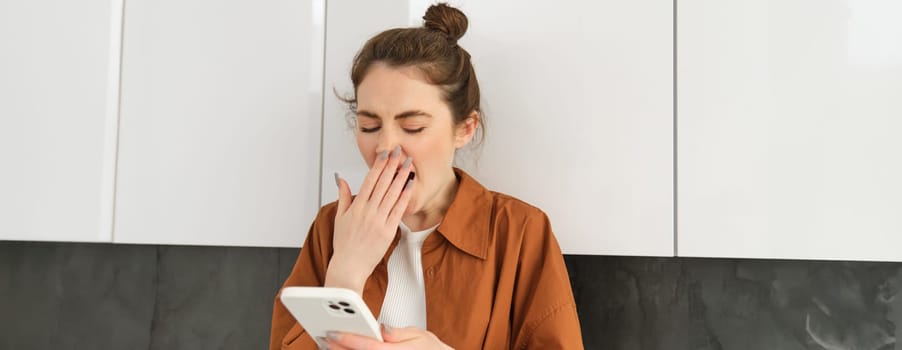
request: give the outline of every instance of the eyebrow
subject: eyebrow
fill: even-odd
[[[394,119],[401,119],[419,116],[432,117],[431,115],[425,112],[418,110],[409,110],[411,111],[406,111],[398,114],[394,116]],[[359,110],[357,113],[358,116],[360,116],[377,119],[382,119],[378,114],[368,111],[364,110]]]

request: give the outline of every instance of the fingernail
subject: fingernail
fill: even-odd
[[[387,334],[391,334],[393,329],[389,325],[385,324],[382,324],[382,328],[384,333]]]
[[[340,187],[340,177],[338,173],[336,172],[335,171],[334,175],[336,186]]]
[[[328,346],[326,338],[319,336],[320,337],[316,337],[317,342],[320,347],[320,349],[323,349],[328,350],[329,348],[329,344]]]
[[[405,169],[409,167],[412,161],[412,158],[410,157],[408,157],[403,164],[403,168],[405,168]]]
[[[329,340],[334,341],[338,341],[340,338],[340,334],[337,332],[333,331],[329,331],[326,334],[326,336]]]
[[[388,156],[389,151],[384,151],[379,155],[379,159],[382,160],[386,159]]]
[[[393,150],[392,155],[392,157],[396,157],[395,158],[399,156],[401,149],[400,145],[399,145]]]

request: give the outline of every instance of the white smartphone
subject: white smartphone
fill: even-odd
[[[345,332],[370,337],[382,342],[380,326],[360,296],[352,290],[342,288],[322,287],[287,287],[282,290],[280,298],[283,304],[306,331],[317,343],[322,348],[326,348],[321,339],[326,337],[326,333],[330,331]]]

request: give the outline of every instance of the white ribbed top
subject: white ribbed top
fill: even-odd
[[[389,258],[388,265],[388,286],[382,308],[379,317],[379,322],[395,328],[416,327],[426,330],[426,307],[425,292],[422,263],[422,246],[427,236],[436,229],[438,225],[422,231],[412,232],[402,222],[399,226],[401,233],[400,241]]]

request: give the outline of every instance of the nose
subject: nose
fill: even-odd
[[[376,155],[381,154],[384,152],[392,152],[398,144],[397,138],[392,131],[386,130],[380,130],[379,137],[376,150]]]

